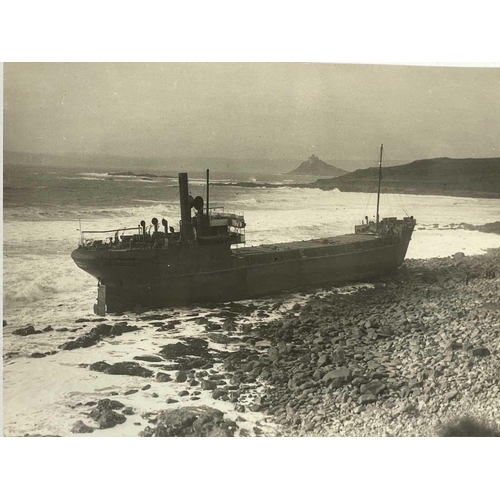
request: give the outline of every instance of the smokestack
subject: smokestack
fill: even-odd
[[[180,196],[181,218],[182,225],[181,228],[181,237],[183,241],[191,241],[193,237],[192,223],[191,216],[191,210],[189,198],[188,185],[188,177],[187,173],[178,173],[179,182]]]

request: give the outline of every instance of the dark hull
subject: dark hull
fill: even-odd
[[[203,247],[197,245],[189,249],[164,249],[108,251],[104,250],[92,252],[79,249],[73,252],[72,257],[81,268],[98,278],[106,287],[106,306],[108,312],[122,312],[138,306],[153,308],[186,305],[191,303],[220,302],[270,295],[285,290],[292,290],[307,286],[330,284],[344,284],[376,277],[395,271],[404,260],[412,231],[408,230],[395,240],[390,241],[376,236],[350,235],[327,239],[250,248],[232,252],[226,247]]]

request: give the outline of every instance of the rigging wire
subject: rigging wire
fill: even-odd
[[[373,183],[373,192],[372,190],[368,191],[368,196],[367,203],[366,203],[363,215],[363,220],[364,220],[367,213],[368,206],[372,197],[372,195],[377,193],[378,189],[378,176],[374,178]],[[377,155],[377,159],[373,162],[377,167],[378,169],[378,157]],[[370,178],[368,178],[368,188],[369,190],[371,186]],[[372,167],[367,167],[370,168],[374,168]]]
[[[399,205],[406,215],[406,216],[410,216],[409,215],[403,204],[402,194],[399,190],[398,186],[396,181],[393,186],[396,192],[397,196],[395,198]],[[391,161],[390,161],[386,154],[385,156],[387,161],[386,160],[386,164],[389,163],[396,163]],[[391,165],[389,166],[393,166],[395,165]]]
[[[387,206],[388,208],[388,212],[389,216],[393,216],[397,215],[395,210],[394,207],[392,197],[390,191],[390,190],[385,189],[387,190],[381,192],[381,197],[383,197],[384,202]],[[388,167],[388,161],[386,153],[382,158],[382,168],[384,168]],[[384,154],[385,152],[385,147],[384,149]]]
[[[363,219],[364,219],[367,213],[367,209],[373,193],[371,192],[369,192],[368,195],[367,202],[365,206],[365,208],[363,214]]]

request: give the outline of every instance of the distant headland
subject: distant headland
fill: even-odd
[[[407,164],[382,168],[382,178],[381,191],[389,193],[430,195],[441,195],[463,197],[486,198],[500,198],[500,158],[476,158],[456,159],[444,157],[440,158],[418,160]],[[325,190],[338,189],[345,192],[376,192],[378,183],[378,167],[358,170],[339,177],[327,179],[319,179],[310,186]]]

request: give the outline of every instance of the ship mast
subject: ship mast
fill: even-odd
[[[376,226],[378,230],[379,220],[379,216],[380,194],[381,189],[382,171],[382,162],[383,148],[383,144],[381,144],[380,152],[379,165],[379,175],[378,184],[377,199],[376,220]]]
[[[209,169],[207,169],[206,172],[206,204],[207,220],[210,220],[209,207]]]

